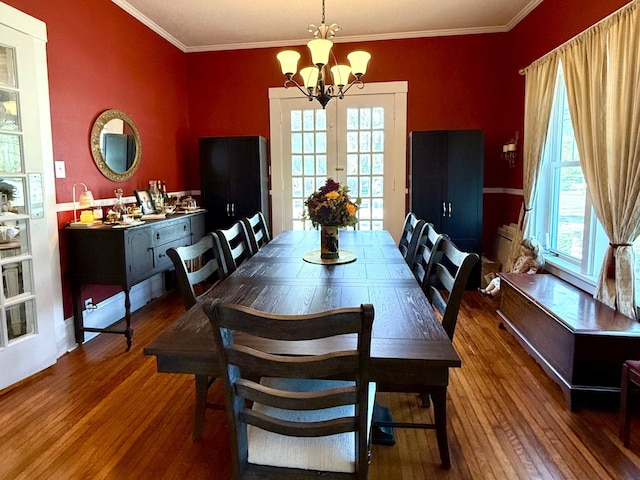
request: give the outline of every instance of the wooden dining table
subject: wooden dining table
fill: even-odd
[[[341,264],[320,264],[307,262],[303,257],[320,248],[319,231],[285,231],[273,239],[212,290],[207,296],[270,313],[289,315],[315,313],[335,308],[352,307],[365,303],[373,303],[375,311],[371,349],[370,379],[378,384],[378,391],[429,393],[434,409],[434,424],[382,424],[389,426],[435,428],[442,465],[450,467],[447,431],[446,408],[446,391],[449,380],[449,368],[461,367],[461,360],[388,231],[345,230],[339,232],[340,251],[355,255],[355,261]],[[221,374],[210,324],[201,306],[196,304],[144,349],[144,354],[157,356],[157,372],[192,374],[217,378]],[[321,342],[275,342],[269,347],[275,353],[298,355],[325,351],[328,344]],[[348,336],[329,340],[333,348],[342,341],[347,348],[353,347],[353,339]]]

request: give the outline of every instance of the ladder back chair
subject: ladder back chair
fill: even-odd
[[[409,212],[405,219],[401,236],[398,246],[403,257],[409,266],[411,267],[414,261],[418,243],[421,237],[425,222],[425,221],[417,218],[414,213]]]
[[[271,240],[268,227],[266,221],[262,212],[257,212],[256,214],[250,217],[243,218],[242,221],[246,229],[252,254],[257,253],[260,248]]]
[[[190,308],[197,303],[214,287],[221,281],[223,274],[216,252],[214,236],[210,232],[193,245],[167,249],[167,254],[172,261],[175,269],[178,288],[186,310]],[[220,409],[225,407],[207,402],[207,394],[209,387],[215,382],[215,377],[209,377],[205,375],[195,374],[195,392],[194,425],[192,435],[193,439],[197,441],[201,436],[204,424],[206,408]]]
[[[423,285],[423,290],[433,308],[440,314],[442,326],[452,342],[457,322],[457,318],[463,294],[472,269],[479,260],[479,256],[475,253],[468,253],[461,250],[446,236],[440,243],[441,257],[432,265],[432,271],[428,273],[427,281]]]
[[[424,290],[426,284],[433,268],[433,266],[440,258],[442,254],[440,249],[440,245],[443,239],[449,237],[445,234],[441,234],[437,232],[431,223],[426,223],[424,229],[417,246],[416,253],[412,268],[414,275]]]
[[[247,233],[245,226],[241,221],[237,221],[232,226],[227,229],[218,229],[215,233],[216,243],[224,274],[225,277],[234,272],[244,261],[252,256]]]
[[[226,400],[234,479],[367,479],[369,448],[369,432],[376,384],[369,384],[369,368],[371,333],[374,316],[373,306],[369,304],[356,308],[346,308],[299,316],[272,315],[245,307],[215,300],[206,302],[203,308],[211,323],[221,366]],[[319,339],[348,333],[357,335],[357,343],[350,351],[336,345],[336,350],[317,355],[297,356],[272,354],[269,350],[269,339],[283,342]],[[252,346],[242,345],[243,334],[251,334]],[[325,380],[330,377],[345,380]]]
[[[445,235],[440,241],[438,251],[431,254],[437,254],[438,260],[432,262],[431,271],[426,273],[427,280],[422,287],[430,304],[440,317],[442,325],[447,335],[452,341],[457,321],[457,316],[462,298],[471,270],[480,258],[477,254],[463,252]],[[416,386],[416,392],[420,394],[423,406],[429,407],[431,396],[440,407],[434,410],[434,423],[423,423],[397,422],[386,420],[374,421],[374,426],[380,428],[388,427],[399,428],[416,428],[435,429],[439,451],[443,467],[447,468],[451,466],[446,425],[446,386]],[[390,384],[380,385],[380,391],[397,391],[406,392],[405,388]]]

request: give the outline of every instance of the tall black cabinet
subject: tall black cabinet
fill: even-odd
[[[418,217],[433,224],[438,232],[448,234],[459,248],[481,254],[482,220],[482,206],[484,139],[482,130],[453,130],[449,131],[415,131],[410,133],[411,209]],[[476,288],[480,283],[481,266],[477,265],[470,277],[469,288]]]
[[[201,184],[202,206],[208,210],[205,219],[206,230],[210,232],[220,228],[228,228],[236,221],[260,211],[264,214],[268,224],[270,223],[269,211],[268,186],[269,181],[267,143],[266,139],[260,136],[248,136],[244,137],[213,137],[201,138],[199,143],[201,167]]]

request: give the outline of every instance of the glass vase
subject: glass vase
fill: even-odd
[[[321,259],[335,259],[339,258],[339,251],[338,226],[321,226]]]

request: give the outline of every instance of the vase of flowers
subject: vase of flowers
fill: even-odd
[[[324,185],[311,195],[305,202],[308,218],[312,221],[313,225],[321,227],[321,259],[335,259],[339,258],[338,228],[355,225],[357,221],[356,213],[358,208],[358,202],[350,199],[348,194],[349,190],[347,186],[342,186],[329,177]]]

